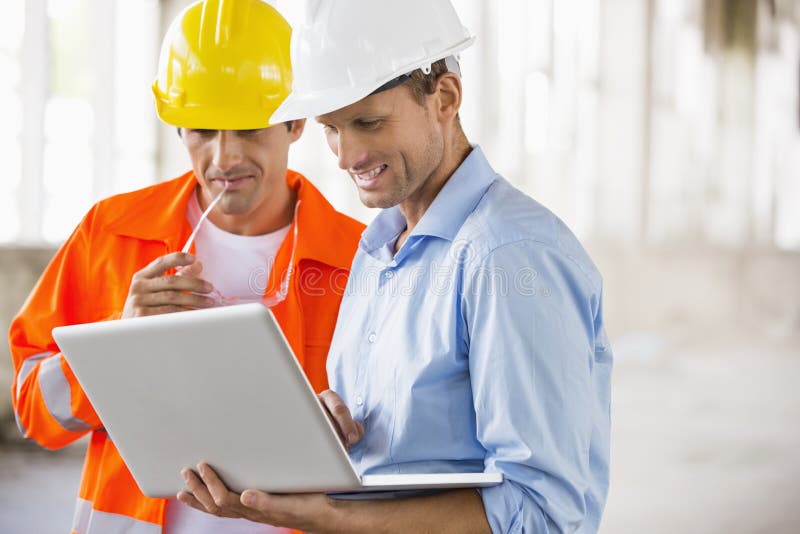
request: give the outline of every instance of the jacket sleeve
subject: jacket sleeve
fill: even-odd
[[[485,461],[487,470],[503,472],[505,481],[500,485],[480,490],[487,516],[494,533],[536,533],[573,532],[588,523],[587,497],[593,476],[589,450],[594,424],[593,417],[598,403],[592,377],[596,292],[580,270],[559,252],[533,242],[521,241],[495,250],[479,263],[466,282],[464,313],[470,336],[470,364],[478,438],[487,450]]]
[[[88,270],[91,220],[96,209],[92,209],[50,262],[18,314],[12,322],[9,336],[15,376],[12,386],[12,400],[17,423],[23,435],[50,449],[60,448],[76,440],[89,431],[102,427],[99,419],[53,339],[51,333],[53,327],[97,320],[90,317],[92,294],[87,284],[90,277]]]

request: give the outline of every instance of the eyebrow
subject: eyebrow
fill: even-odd
[[[370,110],[367,110],[363,112],[349,114],[342,119],[335,122],[349,124],[360,121],[364,121],[385,120],[394,112],[390,110],[382,110],[380,111],[374,109]],[[327,114],[315,117],[316,122],[323,125],[332,124],[333,121],[328,120]]]

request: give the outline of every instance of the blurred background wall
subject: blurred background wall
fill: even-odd
[[[461,118],[470,141],[481,144],[497,170],[564,219],[590,250],[605,278],[605,311],[615,353],[612,486],[604,526],[605,532],[800,532],[800,517],[795,496],[800,494],[800,392],[800,206],[800,1],[784,0],[452,0],[466,25],[479,37],[475,46],[461,54],[465,95]],[[157,122],[150,93],[161,37],[172,18],[189,2],[180,0],[5,0],[0,25],[0,118],[0,325],[5,329],[51,255],[95,200],[182,174],[190,166],[174,130]],[[77,479],[78,453],[18,456],[9,391],[13,375],[7,344],[0,344],[0,416],[6,431],[0,466],[14,458],[16,469],[0,472],[0,496],[51,503],[53,526],[69,520]],[[290,165],[310,177],[339,209],[368,223],[375,213],[362,207],[346,175],[338,169],[317,125],[312,123],[291,152]],[[28,525],[35,514],[11,514],[7,499],[0,497],[0,524]],[[293,22],[304,14],[300,0],[277,0],[273,3]],[[33,458],[30,469],[19,467],[19,458]]]

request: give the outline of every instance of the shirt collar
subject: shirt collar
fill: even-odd
[[[497,175],[488,162],[479,145],[473,145],[472,151],[451,176],[440,191],[410,235],[409,242],[413,236],[432,236],[452,241],[468,216],[474,209]],[[361,248],[370,254],[396,238],[406,225],[406,221],[398,205],[381,211],[367,228],[362,237]]]

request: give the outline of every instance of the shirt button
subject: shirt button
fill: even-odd
[[[377,337],[376,333],[372,332],[373,333],[370,333],[368,337],[368,341],[371,343],[375,343]]]
[[[358,406],[362,406],[363,404],[363,399],[361,396],[357,396],[356,399],[356,403]]]
[[[386,278],[390,279],[393,278],[394,274],[394,272],[392,271],[387,271],[385,275],[386,277]]]

